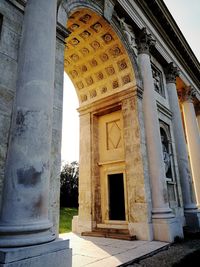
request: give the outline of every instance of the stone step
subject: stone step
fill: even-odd
[[[130,240],[128,241],[136,240],[136,236],[130,236],[129,231],[125,229],[108,229],[102,228],[104,229],[96,229],[90,232],[82,232],[81,235],[84,236],[100,237],[109,238],[125,240]]]
[[[127,229],[123,229],[119,228],[121,229],[113,228],[99,228],[99,227],[94,230],[97,231],[109,233],[117,233],[115,234],[119,233],[124,234],[129,234],[129,230]]]

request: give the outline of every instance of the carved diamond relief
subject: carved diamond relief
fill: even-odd
[[[116,149],[121,147],[122,146],[121,137],[121,129],[120,120],[115,120],[117,121],[109,122],[106,124],[107,132],[107,150]]]

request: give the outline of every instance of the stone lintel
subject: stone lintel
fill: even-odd
[[[33,267],[46,266],[47,262],[49,267],[60,267],[71,266],[72,251],[69,247],[69,240],[64,240],[58,239],[52,242],[41,245],[24,247],[16,248],[0,248],[0,267],[26,266]]]
[[[83,106],[82,106],[77,109],[79,113],[83,114],[89,112],[93,112],[97,110],[105,109],[105,105],[107,109],[109,106],[110,108],[113,107],[120,106],[121,101],[128,98],[132,96],[137,96],[137,98],[142,98],[143,94],[143,89],[137,85],[135,85],[129,88],[130,89],[120,91],[113,95],[108,96],[104,98],[98,100],[94,103],[91,103],[87,105]],[[119,107],[118,109],[120,109]]]

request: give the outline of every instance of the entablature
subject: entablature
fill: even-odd
[[[136,32],[146,27],[148,32],[156,39],[156,44],[154,49],[152,53],[161,63],[164,67],[167,63],[173,62],[177,65],[180,70],[184,75],[191,85],[197,88],[200,88],[200,65],[194,54],[191,49],[177,25],[170,13],[163,2],[162,0],[150,1],[143,0],[141,1],[136,0],[134,1],[128,1],[118,0],[115,8],[116,12],[120,12],[121,16],[126,16],[128,23],[134,27]],[[154,12],[150,11],[153,10]]]

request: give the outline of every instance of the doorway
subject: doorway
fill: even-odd
[[[108,183],[109,203],[109,220],[117,220],[124,221],[125,219],[125,208],[124,189],[124,184],[123,173],[118,173],[116,174],[112,174],[108,175]]]

